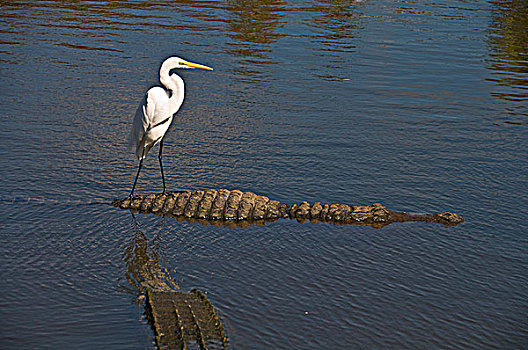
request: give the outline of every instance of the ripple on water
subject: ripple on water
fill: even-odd
[[[428,2],[380,1],[265,2],[171,1],[152,3],[125,2],[3,2],[0,23],[0,86],[1,226],[2,278],[6,283],[3,300],[2,343],[6,348],[35,347],[133,348],[153,346],[153,335],[136,298],[146,282],[156,280],[206,291],[225,323],[232,346],[243,348],[516,348],[527,342],[526,320],[526,189],[526,7],[522,1],[463,2],[451,0]],[[130,213],[102,205],[86,206],[86,202],[105,201],[128,194],[137,165],[125,145],[133,111],[147,88],[158,83],[157,70],[162,59],[174,53],[215,67],[213,74],[188,71],[181,73],[187,84],[186,100],[164,144],[168,188],[221,188],[249,190],[289,203],[303,200],[363,204],[380,202],[396,210],[435,212],[445,210],[461,213],[468,221],[454,228],[418,223],[394,225],[378,230],[369,227],[301,224],[285,221],[242,229],[201,225],[139,214],[137,227]],[[147,159],[137,191],[148,194],[162,190],[155,150]]]
[[[30,348],[44,344],[55,347],[63,347],[67,344],[76,344],[81,347],[92,346],[113,346],[127,343],[131,345],[144,342],[152,336],[142,323],[128,322],[138,318],[136,308],[130,304],[130,297],[119,297],[117,282],[124,279],[124,265],[121,260],[123,234],[129,228],[111,224],[107,215],[108,206],[69,205],[64,203],[10,204],[1,203],[1,211],[5,213],[2,231],[2,256],[11,258],[3,259],[2,278],[9,287],[4,292],[5,299],[10,301],[3,306],[6,317],[2,323],[15,328],[11,338],[1,340],[5,346],[25,344]],[[126,336],[134,327],[137,335]],[[32,319],[31,324],[27,324],[28,319]]]

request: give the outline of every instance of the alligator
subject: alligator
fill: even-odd
[[[239,190],[215,189],[207,190],[185,190],[145,195],[137,195],[113,201],[113,205],[122,209],[128,209],[134,212],[150,213],[205,223],[233,224],[242,226],[254,223],[261,223],[274,221],[282,218],[296,219],[300,222],[324,222],[338,224],[349,224],[370,225],[377,228],[396,222],[419,221],[438,223],[450,226],[464,222],[463,216],[449,212],[444,212],[432,214],[418,214],[393,211],[378,203],[370,205],[324,204],[320,202],[310,203],[303,201],[298,204],[289,205],[252,192],[243,192]]]

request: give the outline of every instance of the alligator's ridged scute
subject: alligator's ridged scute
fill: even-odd
[[[199,190],[189,191],[171,192],[145,196],[137,195],[133,197],[114,201],[114,205],[124,209],[130,209],[144,213],[158,213],[176,217],[182,217],[190,219],[228,221],[269,220],[274,220],[282,217],[286,217],[289,207],[277,201],[271,200],[267,197],[250,192],[244,192],[237,190],[230,191],[225,189],[210,189],[206,191]]]
[[[118,207],[146,213],[153,213],[188,219],[223,222],[255,222],[272,221],[282,218],[296,219],[301,222],[309,220],[345,224],[367,224],[379,227],[395,222],[414,221],[421,221],[434,222],[449,225],[455,225],[465,221],[462,217],[454,213],[446,212],[435,214],[410,214],[402,212],[395,212],[378,203],[366,206],[355,206],[344,204],[323,204],[319,202],[312,204],[305,201],[290,206],[254,193],[223,189],[210,189],[205,191],[201,190],[172,192],[143,196],[139,195],[121,200],[115,200],[113,204]]]

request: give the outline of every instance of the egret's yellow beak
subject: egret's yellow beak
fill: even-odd
[[[213,70],[213,68],[203,65],[195,63],[189,62],[188,61],[184,63],[191,68],[202,69],[209,70]]]

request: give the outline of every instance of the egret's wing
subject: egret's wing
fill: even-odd
[[[169,126],[171,120],[166,116],[167,112],[168,96],[167,92],[161,87],[152,87],[144,97],[138,108],[133,122],[133,126],[129,141],[131,148],[135,149],[136,155],[138,159],[144,158],[153,146],[159,141],[166,131],[168,127],[164,129],[163,125],[167,119]]]
[[[147,98],[146,113],[148,116],[148,127],[145,134],[145,147],[149,147],[147,151],[157,143],[159,142],[166,132],[172,120],[172,116],[168,110],[169,102],[169,96],[166,90],[160,87],[155,87],[150,89]]]
[[[154,87],[148,90],[146,97],[145,95],[146,100],[146,104],[144,106],[144,113],[147,124],[147,128],[152,126],[153,122],[155,124],[156,114],[160,108],[161,109],[165,101],[159,98],[160,92],[164,95],[166,94],[164,90],[160,87]]]
[[[148,110],[155,108],[154,103],[149,106],[148,99],[148,92],[142,100],[136,111],[136,113],[134,118],[131,132],[129,138],[129,147],[136,152],[137,157],[139,160],[142,156],[144,144],[144,138],[149,126],[149,114]]]

